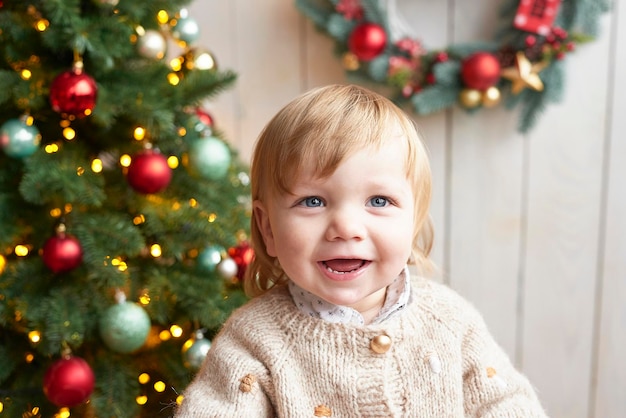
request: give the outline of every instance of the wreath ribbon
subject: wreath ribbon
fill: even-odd
[[[523,133],[530,131],[547,105],[561,101],[564,86],[565,58],[581,44],[591,41],[597,36],[599,16],[609,10],[609,0],[511,0],[504,3],[499,16],[501,22],[496,37],[490,41],[448,45],[442,48],[429,50],[415,36],[410,26],[399,13],[396,0],[296,0],[297,9],[313,22],[317,29],[335,41],[335,49],[350,80],[383,86],[393,100],[400,104],[410,103],[417,114],[426,115],[457,105],[471,112],[503,104],[508,108],[520,107],[519,131]]]

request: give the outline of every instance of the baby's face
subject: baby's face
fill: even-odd
[[[287,276],[302,288],[331,303],[351,307],[363,313],[384,302],[386,287],[402,272],[411,252],[414,223],[414,195],[406,173],[406,141],[391,139],[379,150],[368,148],[360,150],[344,160],[330,176],[323,178],[315,177],[312,173],[302,172],[294,181],[291,194],[273,197],[265,202],[255,201],[254,209],[269,255],[277,257]]]

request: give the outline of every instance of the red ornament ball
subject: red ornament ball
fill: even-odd
[[[93,372],[88,363],[80,357],[68,357],[60,360],[51,365],[44,375],[43,384],[43,389],[46,396],[52,403],[59,407],[72,407],[80,404],[87,400],[93,391],[95,383],[95,377]]]
[[[500,78],[501,66],[497,57],[491,53],[485,52],[476,52],[464,59],[461,66],[461,77],[466,87],[482,91],[488,88],[496,85]]]
[[[387,41],[387,37],[384,28],[381,26],[370,22],[357,25],[350,35],[348,41],[348,49],[360,60],[365,61],[369,61],[377,57],[385,48]]]
[[[53,81],[50,87],[50,102],[54,111],[75,116],[79,118],[91,114],[95,106],[97,97],[97,85],[93,78],[81,71],[76,69],[72,69],[58,75]]]
[[[156,150],[149,149],[140,152],[132,158],[130,166],[128,167],[127,180],[133,189],[139,193],[148,194],[158,193],[167,187],[172,177],[172,171],[168,164],[166,157]]]
[[[55,273],[67,272],[77,267],[82,261],[83,255],[82,248],[78,239],[72,236],[64,234],[59,234],[48,239],[43,246],[42,255],[43,262],[49,269]]]
[[[212,116],[202,108],[197,108],[195,111],[196,115],[201,122],[208,127],[213,127],[214,122]]]
[[[228,254],[235,262],[238,268],[237,273],[237,277],[239,280],[243,280],[246,270],[249,265],[252,261],[254,257],[254,251],[250,246],[248,242],[241,242],[238,246],[232,247],[228,249]]]

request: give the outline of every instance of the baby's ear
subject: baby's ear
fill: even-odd
[[[269,217],[269,214],[267,209],[263,202],[259,200],[255,200],[253,203],[253,215],[257,226],[263,238],[266,249],[267,254],[272,257],[276,257],[276,254],[273,234]]]

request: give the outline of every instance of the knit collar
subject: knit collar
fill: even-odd
[[[288,284],[288,289],[295,304],[300,311],[313,317],[322,319],[332,323],[337,323],[357,325],[364,325],[364,317],[356,310],[349,307],[332,304],[303,289],[289,279]],[[400,275],[388,286],[385,301],[380,311],[371,324],[377,324],[381,323],[405,307],[409,301],[411,292],[410,285],[410,276],[408,267],[405,267]]]

